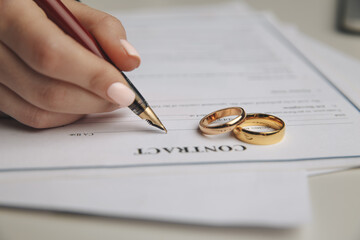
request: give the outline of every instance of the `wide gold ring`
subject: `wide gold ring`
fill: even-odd
[[[236,127],[233,132],[236,137],[240,140],[247,143],[261,145],[267,145],[274,144],[279,142],[283,139],[285,132],[285,125],[284,121],[277,117],[272,115],[256,113],[254,114],[248,114],[246,117],[244,122]],[[273,131],[263,132],[258,132],[249,130],[243,128],[248,126],[265,126],[274,129]]]
[[[224,133],[232,131],[235,127],[243,122],[245,118],[246,114],[243,108],[239,107],[230,107],[213,112],[203,117],[199,123],[199,127],[202,132],[203,133],[209,135],[215,135]],[[233,115],[238,115],[238,116],[231,120],[222,124],[213,125],[209,125],[216,120],[229,116],[235,116]]]

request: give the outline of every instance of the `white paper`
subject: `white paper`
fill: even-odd
[[[358,142],[351,141],[354,132],[360,132],[359,110],[310,62],[264,17],[256,15],[227,15],[205,14],[197,16],[177,16],[164,18],[160,16],[140,16],[123,19],[132,42],[137,47],[143,58],[143,66],[128,76],[146,97],[169,131],[167,135],[150,127],[127,109],[120,110],[113,113],[93,115],[75,124],[65,127],[43,131],[25,129],[8,120],[2,120],[0,127],[1,150],[2,154],[0,171],[17,171],[37,169],[106,168],[171,165],[273,162],[293,162],[320,161],[330,159],[354,160],[359,162],[360,148]],[[198,132],[197,127],[199,120],[206,114],[215,110],[230,106],[241,106],[248,112],[263,112],[277,115],[285,121],[287,126],[285,139],[277,145],[257,146],[243,143],[228,134],[214,137],[205,137]]]
[[[166,175],[163,171],[153,170],[131,171],[127,173],[121,170],[101,170],[58,172],[21,173],[9,176],[5,174],[0,175],[0,205],[5,206],[19,207],[81,213],[135,219],[144,219],[206,225],[225,226],[252,226],[293,227],[307,222],[310,218],[310,211],[307,181],[305,172],[265,172],[218,171],[214,169],[210,171],[180,171],[169,168]]]
[[[273,14],[266,12],[262,13],[276,26],[281,29],[285,36],[308,58],[335,84],[346,96],[350,98],[353,103],[359,107],[360,105],[360,82],[358,77],[360,74],[360,68],[359,70],[360,61],[316,40],[299,32],[295,26],[286,25],[279,22]]]
[[[359,69],[360,61],[344,54],[337,50],[315,40],[301,33],[295,26],[280,22],[276,17],[276,16],[269,12],[262,12],[274,25],[278,27],[281,32],[303,52],[305,56],[309,58],[320,70],[334,82],[339,89],[348,96],[355,105],[360,106],[360,82],[358,78],[360,74]],[[330,164],[328,159],[328,164],[333,166],[330,168],[322,168],[320,164],[313,165],[307,172],[310,177],[344,171],[351,169],[359,165],[355,162],[353,166],[351,166],[342,168],[339,159],[336,159]],[[334,164],[336,160],[338,166]]]
[[[202,77],[196,71],[199,63],[205,66],[199,67],[215,75],[225,69],[229,73],[237,75],[242,95],[232,98],[235,89],[229,90],[231,101],[257,101],[251,95],[261,87],[259,91],[264,92],[270,89],[266,82],[259,84],[242,80],[261,72],[264,76],[280,73],[272,71],[274,66],[262,63],[244,70],[252,70],[241,76],[236,68],[244,63],[238,62],[225,66],[211,58],[204,61],[187,60],[183,63],[173,58],[165,62],[162,58],[153,59],[155,49],[168,58],[178,54],[169,50],[173,39],[166,38],[159,44],[155,40],[164,28],[164,22],[173,27],[174,13],[167,16],[172,21],[157,21],[155,34],[150,27],[155,25],[132,16],[122,20],[127,27],[128,34],[143,56],[143,70],[129,75],[135,84],[142,91],[166,125],[174,134],[162,136],[126,111],[105,115],[91,116],[78,124],[48,131],[33,131],[22,128],[9,121],[4,121],[0,127],[1,153],[5,153],[0,158],[3,167],[0,177],[0,201],[2,205],[84,213],[100,215],[213,225],[291,226],[306,222],[309,218],[309,209],[307,185],[303,172],[258,172],[255,168],[285,169],[294,165],[300,168],[307,168],[358,164],[359,160],[348,155],[343,158],[334,158],[332,139],[326,139],[330,127],[333,132],[333,125],[345,131],[344,125],[335,118],[328,126],[315,125],[289,126],[287,136],[282,143],[269,147],[247,145],[236,141],[228,136],[209,138],[194,134],[197,122],[203,114],[229,104],[227,97],[219,104],[218,99],[209,99],[210,94],[201,92],[194,94],[189,86],[173,82],[178,78],[187,80],[194,79],[196,89],[209,79],[213,84],[234,83],[235,76],[219,77],[210,76]],[[230,152],[215,152],[212,158],[207,155],[186,153],[184,148],[192,143],[219,147],[234,144],[247,146],[246,154],[237,155],[235,165],[229,158]],[[175,144],[164,147],[169,151],[175,151],[178,146],[185,152],[176,158],[172,154],[155,156],[139,161],[132,155],[127,154],[126,150],[135,151],[144,144]],[[239,15],[225,6],[222,13],[210,7],[205,11],[188,11],[184,25],[197,18],[213,19],[217,15]],[[313,77],[316,86],[324,87],[326,94],[320,94],[319,98],[328,104],[329,99],[337,102],[340,98],[307,68],[306,73]],[[193,34],[186,34],[180,39],[168,32],[183,47],[189,47],[198,54],[202,51],[207,51],[210,45],[202,45],[200,50],[196,49],[187,37],[198,38],[194,30]],[[305,162],[295,158],[309,150],[308,146],[315,142],[332,158],[317,159],[315,155],[321,152],[312,147]],[[357,132],[358,117],[348,103],[341,100],[340,109],[350,115],[348,119],[356,120],[348,126]],[[281,108],[283,104],[247,104],[248,108],[260,111]],[[222,54],[216,46],[210,54],[222,57],[232,56],[232,49],[224,48]],[[202,96],[207,106],[180,107],[173,104],[200,102]],[[148,28],[145,32],[155,35],[138,36],[140,24],[149,24],[141,27]],[[241,10],[243,16],[241,21],[254,18],[254,14]],[[182,89],[189,90],[197,99],[182,96]],[[161,73],[169,79],[155,79],[150,76]],[[160,14],[156,17],[143,13],[147,20],[156,21]],[[166,97],[171,106],[164,106],[160,97]],[[282,156],[280,164],[273,161],[276,154]],[[295,122],[289,116],[278,114],[289,122]],[[219,90],[212,86],[206,85],[205,91]],[[350,142],[348,148],[354,150],[358,143]],[[178,21],[184,14],[176,10]],[[285,148],[298,144],[298,150]],[[245,40],[240,36],[235,34],[235,40]],[[329,55],[336,59],[336,53],[329,51]],[[321,142],[317,142],[320,133],[324,135]],[[205,30],[206,37],[214,29]],[[221,39],[215,42],[224,47]],[[262,155],[266,158],[256,163]],[[339,149],[344,145],[341,138]],[[286,66],[294,63],[285,61]],[[275,87],[277,82],[270,78]],[[303,86],[311,85],[308,80]],[[188,130],[179,127],[190,126]],[[221,69],[212,67],[219,64]],[[262,31],[255,33],[264,36]],[[150,48],[146,41],[151,41]],[[226,38],[220,30],[222,38]],[[244,82],[250,84],[243,87]],[[310,95],[304,94],[303,99]],[[223,90],[218,95],[225,94]],[[119,114],[125,118],[119,119]]]

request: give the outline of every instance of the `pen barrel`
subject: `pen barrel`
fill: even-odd
[[[129,88],[133,90],[135,94],[135,98],[134,102],[130,105],[128,107],[137,115],[139,115],[144,112],[147,107],[149,106],[145,99],[128,78],[121,70],[120,72],[126,81],[127,84]]]

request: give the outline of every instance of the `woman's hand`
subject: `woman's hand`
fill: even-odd
[[[135,97],[133,92],[120,82],[122,76],[111,64],[93,54],[64,33],[52,22],[51,22],[33,0],[0,0],[0,111],[10,116],[24,124],[36,128],[46,128],[59,126],[71,123],[79,119],[86,114],[112,111],[120,107],[125,107],[131,104]],[[105,13],[96,10],[73,0],[63,0],[63,2],[98,41],[106,53],[119,68],[125,71],[133,70],[139,66],[140,58],[137,52],[126,40],[126,33],[120,22],[115,18]]]

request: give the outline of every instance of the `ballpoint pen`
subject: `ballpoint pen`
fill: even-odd
[[[46,13],[47,17],[51,20],[57,25],[67,34],[86,48],[92,52],[99,57],[105,59],[118,69],[125,80],[124,84],[134,91],[135,95],[135,100],[129,107],[133,112],[141,118],[144,119],[151,125],[167,132],[165,127],[153,111],[144,98],[127,77],[122,71],[115,66],[110,59],[100,47],[95,40],[91,34],[84,28],[76,18],[64,4],[59,0],[34,0],[38,5]]]

